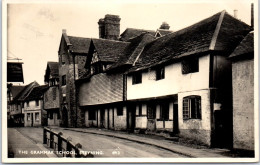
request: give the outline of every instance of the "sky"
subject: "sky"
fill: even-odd
[[[93,1],[89,1],[55,1],[48,1],[44,3],[30,3],[21,1],[20,3],[7,3],[7,55],[12,58],[16,57],[22,59],[24,76],[24,85],[36,81],[40,84],[44,84],[44,77],[47,61],[54,61],[58,62],[58,49],[62,33],[62,29],[66,29],[68,35],[75,36],[93,38],[98,38],[98,20],[108,14],[112,14],[119,15],[121,19],[120,24],[120,34],[127,28],[134,28],[152,30],[157,30],[164,21],[170,25],[170,30],[176,31],[191,25],[215,14],[221,11],[225,10],[232,16],[235,9],[238,10],[238,19],[250,25],[251,14],[250,13],[252,0],[248,0],[204,1],[158,1],[154,0],[146,1],[127,1],[109,0],[105,1],[99,0]]]

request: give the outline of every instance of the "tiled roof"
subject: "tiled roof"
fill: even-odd
[[[31,92],[32,88],[36,86],[39,86],[39,84],[35,81],[27,85],[16,95],[11,102],[11,104],[16,103],[18,101],[23,101],[27,95]]]
[[[28,101],[41,99],[43,96],[44,92],[48,89],[48,85],[41,85],[43,86],[38,86],[33,88],[29,95],[26,97],[25,97],[24,101]]]
[[[131,65],[134,63],[138,56],[142,51],[145,45],[150,42],[154,40],[155,38],[155,37],[148,33],[142,33],[142,34],[136,37],[129,40],[127,41],[131,43],[126,47],[123,54],[120,58],[117,63],[114,64],[108,69],[111,70],[124,65]]]
[[[71,49],[73,52],[74,53],[86,54],[88,53],[91,39],[90,38],[76,37],[72,36],[68,36],[69,41],[71,45]]]
[[[241,42],[235,49],[231,55],[229,56],[230,58],[237,57],[242,55],[246,55],[250,53],[254,53],[254,32],[250,32]]]
[[[156,32],[153,30],[136,29],[134,28],[127,28],[120,36],[120,40],[123,41],[128,41],[128,40],[136,37],[142,34],[143,33],[148,33],[152,35],[152,36],[156,36],[155,35]]]
[[[92,39],[93,44],[101,61],[106,62],[117,62],[120,56],[124,54],[123,53],[125,49],[130,43],[128,42],[117,41],[104,39]]]
[[[49,66],[50,70],[50,75],[53,77],[57,77],[58,79],[59,73],[59,63],[57,62],[48,62],[47,65]]]
[[[172,61],[181,57],[200,53],[205,52],[212,50],[224,51],[227,54],[231,52],[235,47],[243,38],[250,30],[250,26],[238,20],[226,13],[226,10],[216,14],[195,24],[183,29],[159,38],[146,45],[142,53],[135,66],[128,71],[131,72],[149,68],[159,64],[167,62]]]
[[[12,97],[14,98],[23,90],[25,86],[18,86],[14,85],[9,88],[11,93],[12,93]]]

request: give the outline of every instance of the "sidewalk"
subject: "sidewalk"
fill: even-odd
[[[51,151],[47,149],[42,145],[44,144],[37,143],[31,139],[25,136],[18,131],[14,128],[8,128],[8,157],[11,158],[40,158],[57,157],[56,155],[50,152]]]
[[[177,153],[185,156],[197,158],[226,158],[228,157],[221,154],[221,153],[226,151],[227,150],[217,149],[197,149],[177,144],[169,140],[166,140],[162,137],[139,134],[130,133],[119,131],[108,130],[104,129],[90,128],[66,128],[50,127],[56,131],[62,132],[62,130],[67,130],[85,133],[95,134],[100,135],[118,138],[145,144],[151,145],[157,147]]]

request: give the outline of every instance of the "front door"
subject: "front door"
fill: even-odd
[[[32,112],[31,114],[31,127],[33,127],[34,120],[32,119],[34,119],[33,114]]]
[[[134,131],[135,127],[135,115],[136,107],[133,105],[129,105],[127,108],[127,129],[131,130],[129,131]]]
[[[147,118],[148,120],[147,125],[147,129],[150,131],[155,131],[156,129],[156,104],[152,103],[149,103],[147,106]]]
[[[172,112],[174,113],[173,116],[173,121],[174,119],[173,124],[173,133],[177,133],[175,134],[179,133],[178,118],[178,104],[174,104],[173,107],[174,111]]]

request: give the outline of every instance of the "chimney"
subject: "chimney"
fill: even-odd
[[[235,9],[234,12],[234,18],[236,18],[237,20],[238,17],[237,13],[238,15],[238,10]]]
[[[170,27],[168,23],[167,22],[163,22],[159,29],[162,29],[169,30]]]
[[[253,30],[254,28],[254,6],[252,2],[251,4],[251,26]]]
[[[62,29],[62,34],[66,34],[66,29]]]
[[[99,27],[99,38],[101,38],[113,40],[118,40],[120,33],[120,20],[121,20],[119,16],[117,15],[113,15],[107,14],[104,19],[99,19],[99,23],[98,21]]]

